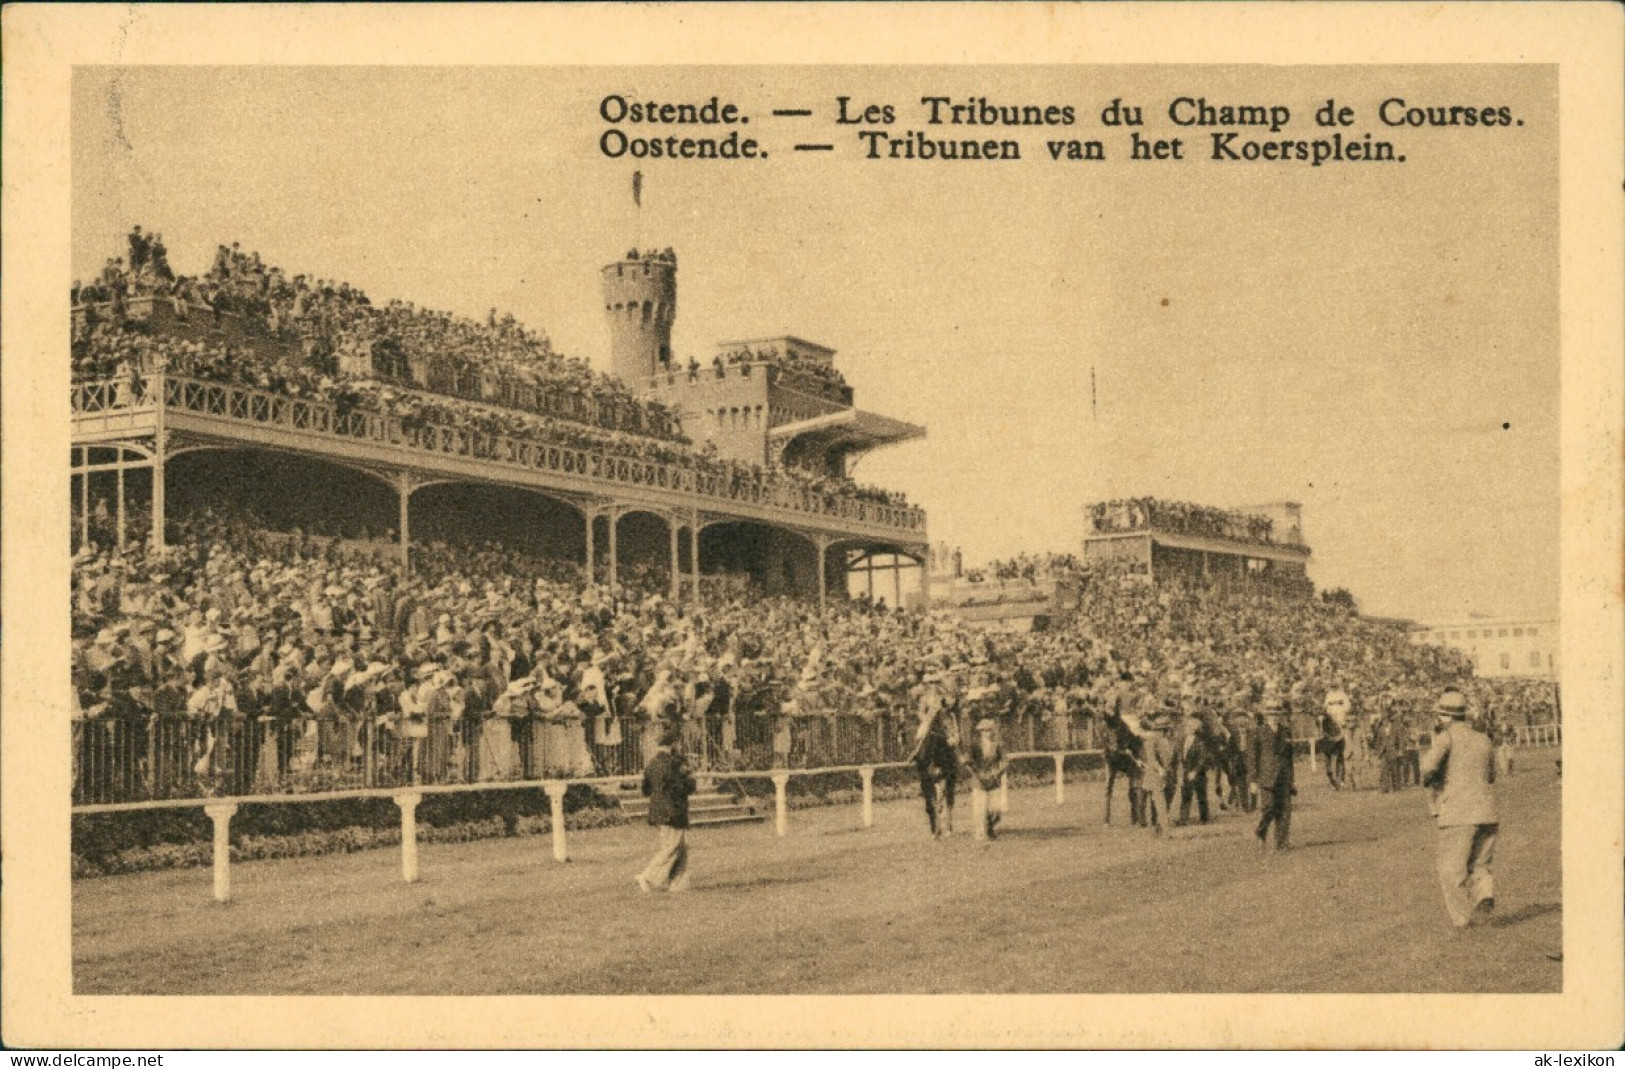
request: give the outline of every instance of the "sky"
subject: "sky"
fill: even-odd
[[[902,489],[929,511],[931,540],[961,546],[969,563],[1025,551],[1077,551],[1088,500],[1143,494],[1222,506],[1301,501],[1316,584],[1351,589],[1367,612],[1431,621],[1481,614],[1556,617],[1558,581],[1558,321],[1556,73],[1552,68],[1073,67],[263,68],[79,68],[73,85],[73,261],[76,277],[91,278],[134,223],[162,233],[177,271],[201,274],[219,243],[235,241],[288,271],[347,281],[370,294],[481,317],[493,305],[548,333],[557,349],[604,366],[608,344],[597,271],[633,245],[676,248],[680,258],[674,350],[707,359],[719,340],[790,333],[833,347],[860,407],[925,425],[928,437],[862,457],[855,477]],[[1219,163],[1208,159],[1210,129],[1175,127],[1167,108],[1178,97],[1291,107],[1293,121],[1280,132],[1242,130],[1242,140],[1327,137],[1310,117],[1329,97],[1356,110],[1352,134],[1392,140],[1404,164]],[[739,105],[769,157],[756,161],[609,159],[600,150],[603,98]],[[866,160],[854,126],[835,123],[838,99],[894,106],[892,134],[1019,139],[1024,159],[985,163]],[[1073,107],[1075,124],[1047,129],[928,126],[922,96]],[[1521,127],[1386,128],[1374,113],[1390,97],[1414,106],[1505,106]],[[1184,161],[1128,160],[1128,132],[1099,122],[1113,98],[1143,108],[1145,138],[1183,138]],[[1051,162],[1045,140],[1101,139],[1106,161]],[[730,129],[619,124],[628,136],[716,136]],[[644,172],[642,209],[631,202],[632,171]],[[834,143],[833,152],[794,153],[792,144]],[[812,109],[810,118],[772,117],[774,109]]]

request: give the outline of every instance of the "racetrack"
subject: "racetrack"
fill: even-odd
[[[235,865],[233,903],[215,905],[204,868],[82,880],[74,886],[74,981],[77,994],[435,994],[1215,992],[1541,992],[1561,990],[1560,812],[1553,749],[1521,753],[1518,770],[1501,784],[1502,832],[1497,849],[1498,913],[1493,924],[1459,933],[1449,927],[1432,871],[1433,830],[1422,793],[1334,793],[1300,761],[1294,851],[1262,854],[1251,834],[1252,819],[1227,813],[1159,840],[1136,828],[1100,826],[1100,783],[1072,782],[1060,808],[1048,788],[1013,792],[1003,835],[988,845],[970,838],[968,798],[960,804],[960,834],[943,843],[930,840],[918,802],[879,804],[874,829],[859,830],[856,805],[793,811],[789,837],[777,839],[769,823],[691,833],[694,891],[684,896],[642,896],[630,880],[652,847],[653,831],[640,825],[572,834],[572,863],[555,864],[546,837],[422,846],[422,882],[401,883],[398,850]]]

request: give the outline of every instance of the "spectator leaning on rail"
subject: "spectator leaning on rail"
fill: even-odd
[[[1495,904],[1495,882],[1490,868],[1500,825],[1493,788],[1497,776],[1492,742],[1468,722],[1468,704],[1464,693],[1454,688],[1445,691],[1435,706],[1442,720],[1422,765],[1424,785],[1432,787],[1432,809],[1438,825],[1436,866],[1447,910],[1455,928],[1465,928],[1491,914]]]
[[[649,800],[648,823],[658,829],[658,845],[649,863],[634,879],[640,890],[646,893],[657,890],[679,893],[687,890],[690,884],[686,832],[689,825],[688,799],[697,786],[681,754],[681,728],[669,723],[661,726],[657,751],[644,773],[641,790]]]

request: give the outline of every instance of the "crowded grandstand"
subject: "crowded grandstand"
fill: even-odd
[[[676,518],[670,552],[600,568],[590,514],[585,562],[492,534],[491,517],[454,516],[403,555],[407,532],[329,508],[300,513],[297,502],[255,502],[253,493],[196,494],[168,515],[147,495],[126,502],[122,471],[116,503],[81,477],[74,502],[72,710],[75,804],[306,793],[340,788],[625,777],[641,770],[662,724],[676,722],[699,768],[717,771],[847,766],[905,760],[915,740],[919,695],[938,691],[971,722],[992,718],[1021,750],[1101,750],[1112,718],[1194,714],[1220,721],[1281,700],[1300,740],[1314,738],[1329,691],[1352,695],[1355,729],[1400,754],[1414,751],[1441,686],[1465,686],[1496,730],[1555,719],[1555,689],[1548,681],[1477,681],[1461,654],[1409,641],[1403,625],[1364,618],[1348,605],[1176,574],[1157,580],[1129,561],[1086,560],[1073,553],[1028,553],[972,570],[1001,579],[1048,579],[1069,592],[1069,610],[1045,629],[1012,634],[976,629],[949,611],[852,596],[836,581],[831,599],[764,583],[763,574],[713,553],[704,573],[694,524],[691,597],[681,597]],[[349,284],[289,274],[230,244],[199,276],[176,275],[160,236],[136,230],[97,280],[74,287],[73,376],[77,391],[101,390],[101,409],[124,412],[151,403],[149,381],[166,375],[331,406],[340,415],[387,415],[408,435],[454,427],[474,461],[506,459],[514,441],[593,450],[712,476],[751,502],[777,488],[904,509],[896,524],[918,539],[924,522],[895,491],[861,486],[834,469],[724,460],[690,442],[674,411],[552,349],[547,338],[494,311],[482,321],[369,297]],[[1140,497],[1093,508],[1096,533],[1160,528],[1264,546],[1300,538],[1261,516]],[[721,352],[714,366],[784,359],[787,369],[851,394],[834,368],[772,349]]]

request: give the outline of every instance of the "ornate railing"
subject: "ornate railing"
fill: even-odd
[[[148,381],[160,382],[164,404],[170,410],[382,445],[546,473],[608,482],[623,486],[679,492],[709,498],[723,504],[738,503],[822,518],[834,518],[923,535],[926,516],[918,507],[869,501],[856,495],[783,484],[769,484],[748,475],[703,465],[697,458],[674,462],[619,454],[604,449],[554,444],[537,439],[486,434],[438,425],[408,426],[398,417],[367,410],[341,411],[333,402],[285,396],[241,386],[167,375],[151,380],[115,380],[74,384],[71,405],[75,416],[151,406],[154,392]]]
[[[358,376],[382,378],[404,388],[558,418],[618,432],[645,435],[666,441],[681,430],[670,412],[655,413],[631,398],[602,399],[585,395],[570,386],[541,386],[513,380],[492,372],[422,355],[408,357],[400,368],[385,373],[371,356],[358,353],[339,355],[341,369]],[[268,344],[297,358],[302,340],[298,330],[286,325],[275,330],[262,320],[202,304],[189,304],[172,294],[144,293],[128,298],[121,310],[111,302],[73,305],[72,314],[76,329],[91,315],[103,321],[125,320],[160,325],[164,330],[194,329],[236,344]]]

